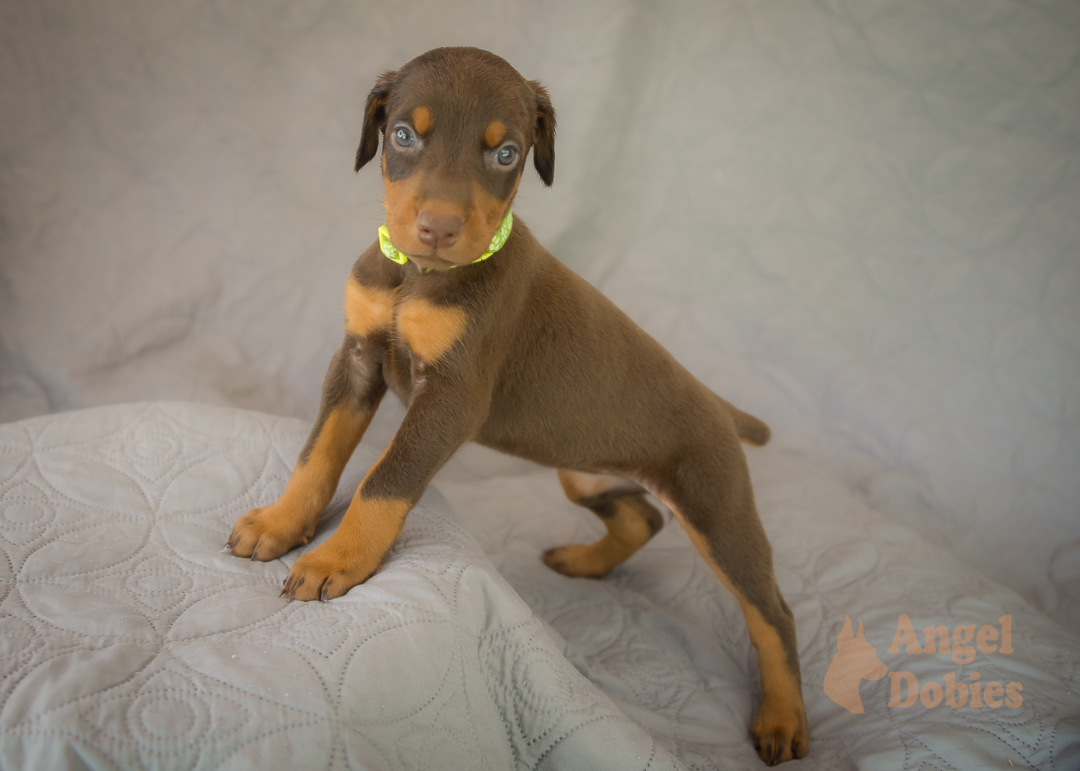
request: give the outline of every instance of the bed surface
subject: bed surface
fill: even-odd
[[[234,519],[247,508],[272,502],[281,491],[309,425],[255,413],[192,405],[162,404],[90,410],[0,428],[0,482],[5,553],[15,576],[5,575],[0,613],[5,654],[0,716],[0,763],[6,768],[411,768],[556,768],[567,762],[615,768],[675,768],[672,757],[574,670],[537,618],[499,575],[434,490],[417,507],[382,570],[359,591],[331,603],[287,603],[278,593],[296,553],[268,564],[243,560],[221,551]],[[377,455],[362,446],[346,474],[354,483]],[[351,494],[337,496],[329,516],[340,515]]]
[[[507,492],[505,475],[470,484],[472,503],[455,513],[434,488],[410,516],[401,538],[375,577],[332,603],[286,603],[278,591],[298,551],[269,564],[242,560],[221,550],[237,516],[277,498],[309,427],[305,422],[230,408],[152,402],[33,418],[0,427],[0,538],[9,568],[0,585],[3,678],[0,682],[0,763],[5,768],[635,768],[744,769],[758,766],[747,732],[758,698],[756,662],[738,606],[700,561],[683,531],[671,522],[640,552],[602,581],[564,578],[543,566],[539,555],[546,546],[597,535],[597,526],[563,499],[551,471],[530,472]],[[750,454],[760,509],[774,548],[780,586],[796,616],[812,745],[801,768],[1071,768],[1080,762],[1077,640],[1018,597],[874,512],[819,468],[794,454],[765,449]],[[866,638],[891,671],[909,671],[922,683],[951,673],[1024,686],[1021,707],[965,709],[888,706],[890,678],[861,684],[865,714],[853,714],[824,695],[823,684],[846,615],[863,623]],[[886,654],[901,611],[915,623],[992,624],[1011,614],[1013,654],[980,655],[963,667],[944,654]],[[315,543],[328,534],[377,451],[361,444]]]

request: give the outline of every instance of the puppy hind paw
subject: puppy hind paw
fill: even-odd
[[[809,739],[805,716],[795,715],[781,722],[765,719],[759,714],[751,729],[754,747],[762,761],[771,766],[790,760],[804,757],[808,753]]]
[[[546,565],[557,572],[569,577],[577,577],[600,578],[610,572],[612,566],[605,564],[597,559],[591,546],[577,544],[547,549],[541,557]]]

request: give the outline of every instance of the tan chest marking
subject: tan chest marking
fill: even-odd
[[[365,338],[375,331],[389,328],[393,314],[394,290],[370,288],[361,284],[351,275],[346,286],[345,304],[346,330],[351,333]]]
[[[451,348],[464,332],[467,322],[467,315],[462,309],[452,306],[439,306],[420,298],[414,298],[407,301],[400,309],[397,320],[399,332],[411,350],[424,362],[430,364],[435,362]]]

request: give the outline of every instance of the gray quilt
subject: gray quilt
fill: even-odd
[[[236,516],[277,498],[309,427],[297,421],[229,409],[164,403],[95,410],[0,427],[0,535],[11,572],[3,577],[0,627],[4,648],[0,719],[0,766],[13,769],[120,768],[406,768],[410,769],[603,768],[677,768],[672,755],[575,670],[542,623],[505,582],[435,491],[424,498],[379,574],[336,603],[290,603],[278,597],[281,584],[297,553],[269,565],[240,559],[221,551]],[[376,455],[361,447],[345,477],[354,486]],[[344,485],[329,516],[340,515],[352,494]]]

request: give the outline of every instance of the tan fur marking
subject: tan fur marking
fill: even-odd
[[[431,126],[432,118],[430,110],[426,107],[415,107],[411,114],[412,124],[416,131],[422,135],[426,134]]]
[[[639,501],[632,497],[613,500],[614,515],[602,518],[608,532],[600,540],[588,545],[574,544],[550,550],[544,556],[545,563],[554,570],[568,576],[598,578],[604,576],[639,550],[653,536],[646,514],[641,510]]]
[[[446,260],[466,265],[486,251],[507,209],[507,201],[494,197],[476,180],[472,180],[472,195],[467,211],[462,211],[458,204],[431,199],[421,200],[422,173],[418,173],[398,181],[384,180],[385,193],[383,202],[388,228],[395,246],[408,256],[421,257],[431,252],[431,248],[420,241],[417,234],[416,219],[419,208],[443,207],[446,211],[462,218],[464,225],[457,243],[447,249],[440,249],[439,254]],[[514,187],[520,183],[520,173]]]
[[[479,183],[474,181],[473,186],[473,207],[474,215],[471,219],[475,220],[478,227],[482,228],[486,231],[480,238],[484,241],[489,243],[491,238],[499,226],[507,208],[506,202],[488,193]]]
[[[454,306],[437,306],[421,298],[412,298],[403,305],[398,314],[398,329],[411,350],[426,363],[434,363],[451,348],[464,332],[467,322],[467,315],[462,309]]]
[[[342,470],[355,449],[357,443],[374,415],[374,410],[360,415],[339,407],[331,412],[325,420],[315,444],[308,456],[307,462],[302,465],[298,462],[280,501],[303,506],[307,501],[314,501],[319,507],[320,515],[337,485]]]
[[[787,658],[783,643],[777,631],[732,583],[727,575],[713,559],[708,545],[703,536],[686,524],[676,508],[672,508],[697,549],[725,587],[736,597],[744,614],[751,640],[758,653],[759,669],[762,691],[762,703],[750,730],[757,741],[774,741],[782,735],[788,741],[782,741],[778,762],[793,759],[792,745],[797,744],[804,753],[809,739],[805,735],[805,709],[801,694],[801,686],[787,665]]]
[[[365,287],[354,276],[350,276],[346,286],[345,305],[346,331],[366,338],[374,331],[388,328],[392,319],[394,299],[394,291]]]
[[[459,242],[451,251],[470,255],[470,259],[474,259],[486,251],[506,212],[507,202],[494,197],[474,179],[472,186],[472,199],[468,215]]]
[[[383,204],[388,228],[395,246],[407,255],[429,252],[429,248],[423,245],[416,236],[416,217],[417,205],[420,189],[420,174],[416,174],[399,181],[394,181],[384,178],[384,197]]]
[[[375,572],[399,535],[411,506],[408,501],[397,499],[375,499],[363,500],[360,485],[338,529],[327,541],[298,559],[288,577],[285,585],[291,599],[303,600],[330,599],[343,595],[352,587],[366,580]]]
[[[334,537],[340,541],[331,552],[336,555],[350,554],[354,563],[340,567],[357,568],[357,572],[363,574],[362,581],[373,573],[402,530],[405,519],[411,507],[408,501],[397,499],[362,499],[360,493],[361,485],[354,497]]]
[[[374,415],[374,410],[359,415],[339,407],[329,414],[305,463],[298,462],[284,492],[273,505],[253,509],[236,523],[230,543],[237,555],[262,560],[275,559],[296,546],[311,541],[319,517],[332,496],[344,467]]]
[[[762,669],[762,692],[772,694],[769,706],[777,713],[788,713],[796,709],[802,709],[801,691],[787,667],[787,659],[783,643],[776,629],[766,621],[756,607],[746,601],[740,593],[736,593],[744,612],[750,632],[751,639],[758,651],[759,660],[767,662],[768,666]],[[784,710],[788,706],[792,710]]]
[[[507,132],[506,127],[501,120],[493,120],[487,127],[484,136],[485,143],[489,148],[493,148],[500,144],[504,139]]]
[[[586,473],[563,469],[558,469],[558,477],[561,485],[567,497],[572,501],[577,503],[589,498],[595,497],[612,490],[619,490],[625,488],[636,488],[636,484],[616,475]]]

